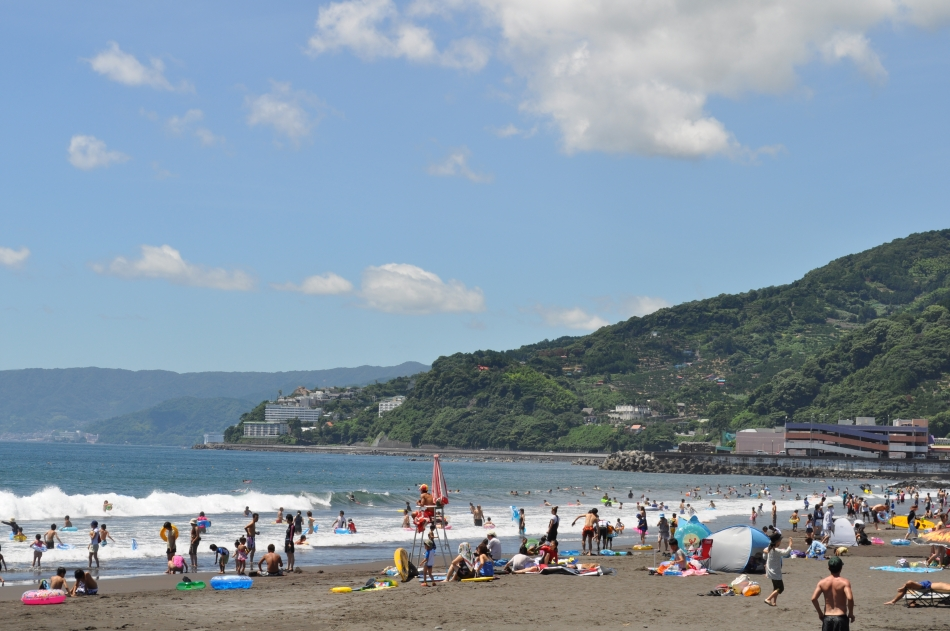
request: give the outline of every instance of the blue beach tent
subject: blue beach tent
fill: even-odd
[[[738,573],[745,571],[750,559],[755,553],[763,551],[769,544],[769,537],[760,530],[755,529],[748,526],[741,525],[727,528],[708,535],[714,541],[710,554],[709,569],[715,571]]]

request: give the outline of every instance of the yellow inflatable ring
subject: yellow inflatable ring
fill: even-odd
[[[167,542],[167,538],[165,528],[160,529],[160,536],[162,540]],[[179,532],[176,526],[173,524],[171,527],[173,533],[176,538],[179,536]]]
[[[654,546],[650,545],[635,545],[631,547],[634,550],[652,550]]]
[[[330,592],[335,593],[350,593],[352,592],[352,588],[343,586],[339,587],[334,587],[330,589]]]

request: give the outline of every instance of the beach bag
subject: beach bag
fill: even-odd
[[[743,596],[750,597],[758,595],[761,593],[761,589],[759,585],[753,582],[746,586],[742,591]]]
[[[902,568],[906,568],[910,566],[907,560],[902,558],[902,559],[897,560],[896,564],[895,562],[896,567]]]
[[[419,576],[418,568],[410,561],[408,563],[408,569],[407,580],[410,580]]]

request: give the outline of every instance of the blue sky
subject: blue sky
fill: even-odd
[[[529,0],[282,3],[277,10],[254,3],[184,7],[121,3],[5,5],[1,22],[0,112],[0,369],[85,366],[177,370],[289,370],[433,360],[440,355],[484,348],[504,349],[593,328],[684,301],[791,281],[828,261],[917,231],[946,228],[950,9],[926,0],[806,3],[790,2],[651,3],[551,0],[542,12]]]

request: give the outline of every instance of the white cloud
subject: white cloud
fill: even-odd
[[[204,146],[213,146],[217,144],[223,144],[226,139],[222,136],[216,135],[208,129],[203,127],[200,127],[195,130],[195,135]]]
[[[220,268],[208,268],[185,261],[177,250],[168,245],[156,246],[142,245],[140,258],[132,260],[119,256],[106,265],[98,264],[92,265],[93,270],[100,274],[109,275],[132,279],[139,278],[161,278],[176,284],[225,290],[248,291],[255,288],[256,283],[248,274],[239,270],[227,270]]]
[[[826,61],[830,63],[846,59],[850,59],[862,73],[872,80],[883,82],[887,79],[888,74],[878,56],[871,48],[869,39],[862,34],[839,31],[823,44],[822,51]]]
[[[159,180],[167,179],[173,177],[177,177],[177,175],[162,167],[156,160],[151,163],[151,168],[155,174],[155,178]]]
[[[672,303],[661,297],[624,294],[617,299],[609,297],[600,298],[596,301],[601,310],[617,314],[626,319],[636,316],[641,317],[651,314],[661,309],[671,307]]]
[[[246,97],[246,105],[250,111],[246,120],[249,126],[265,125],[270,126],[279,134],[296,143],[308,136],[319,117],[314,118],[305,106],[313,106],[320,105],[320,101],[314,96],[304,91],[293,91],[290,83],[272,82],[272,91],[266,94]]]
[[[68,160],[74,167],[84,170],[90,170],[101,167],[106,167],[112,164],[124,162],[130,159],[127,155],[117,151],[110,151],[104,142],[93,136],[81,135],[76,135],[71,138],[68,150]]]
[[[589,313],[580,307],[568,308],[535,306],[534,310],[542,319],[546,325],[553,327],[592,331],[611,324],[599,316]]]
[[[169,131],[177,135],[181,135],[186,129],[194,123],[200,121],[205,117],[201,109],[189,109],[183,116],[173,116],[167,120],[166,126]]]
[[[353,289],[353,284],[349,281],[334,273],[330,272],[320,275],[315,275],[305,278],[299,286],[292,283],[276,284],[271,284],[271,288],[281,291],[292,291],[310,295],[337,295],[350,293]]]
[[[205,127],[197,127],[194,125],[204,119],[204,113],[199,109],[189,109],[183,116],[172,116],[166,123],[166,127],[168,131],[176,135],[180,135],[193,129],[193,134],[200,142],[204,146],[213,146],[217,144],[223,144],[226,139],[222,136],[215,135],[212,131]]]
[[[437,53],[437,20],[452,21],[451,28],[476,44],[479,53],[461,66],[476,70],[493,54],[510,65],[526,87],[519,109],[555,123],[565,152],[596,151],[692,159],[718,155],[744,158],[774,151],[746,147],[707,108],[711,97],[738,98],[748,94],[780,95],[798,87],[798,69],[816,61],[836,63],[845,59],[875,83],[884,81],[888,75],[867,34],[883,26],[908,24],[933,29],[950,20],[950,4],[944,0],[825,0],[819,3],[788,0],[719,0],[715,2],[579,0],[547,0],[540,11],[537,0],[472,0],[444,2],[417,0],[402,14],[391,0],[347,0],[322,7],[309,48],[313,54],[345,48],[364,58],[400,57],[419,62],[448,64],[445,53]],[[413,46],[403,45],[401,33],[414,32]]]
[[[473,38],[461,38],[450,42],[443,51],[439,51],[428,28],[416,24],[400,15],[396,4],[391,0],[348,0],[329,4],[320,8],[316,24],[316,33],[309,39],[308,46],[309,52],[314,55],[346,49],[365,59],[371,59],[379,57],[405,58],[413,61],[438,64],[447,67],[475,71],[485,66],[491,54],[485,45]]]
[[[23,264],[30,255],[30,250],[24,246],[18,250],[0,246],[0,265],[11,268],[18,268]]]
[[[482,312],[485,308],[483,291],[477,287],[470,289],[458,280],[443,281],[435,274],[413,265],[391,263],[376,267],[369,267],[363,272],[360,294],[367,307],[390,313],[421,314],[440,312]]]
[[[488,130],[496,136],[500,138],[507,138],[517,136],[524,138],[529,138],[533,136],[537,133],[538,128],[535,126],[530,129],[523,129],[519,128],[510,122],[507,126],[498,128],[494,127],[489,127]]]
[[[428,173],[435,176],[450,177],[454,176],[463,177],[475,183],[487,183],[492,181],[493,177],[491,174],[478,173],[472,170],[468,164],[469,151],[465,146],[452,151],[442,162],[430,165],[428,168]]]
[[[150,66],[145,66],[134,56],[121,50],[118,44],[112,40],[107,49],[101,52],[91,59],[87,60],[94,71],[116,82],[130,86],[148,86],[158,89],[172,91],[176,89],[164,75],[164,64],[159,58],[150,58]],[[177,89],[185,91],[193,88],[186,82],[182,82]]]

